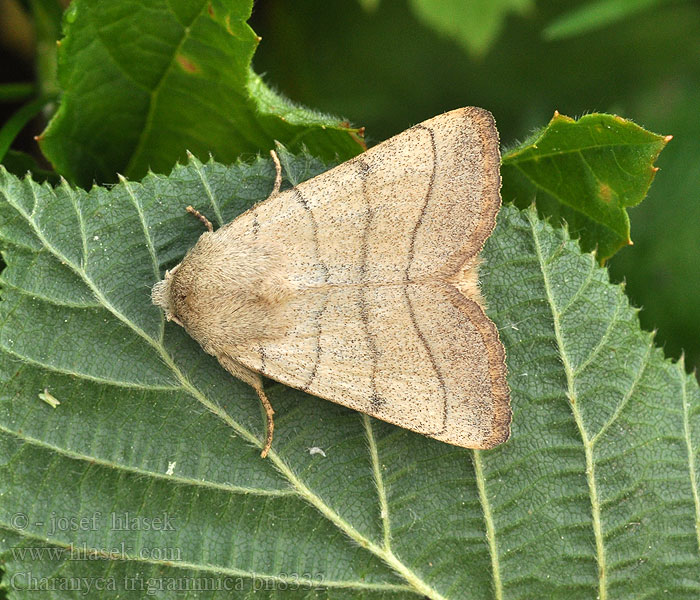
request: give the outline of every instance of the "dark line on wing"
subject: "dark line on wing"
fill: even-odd
[[[309,217],[312,229],[312,236],[314,245],[315,261],[314,267],[320,271],[323,279],[324,283],[328,283],[328,267],[320,261],[320,249],[318,237],[318,224],[312,211],[307,201],[296,186],[292,188],[293,194],[303,207]],[[322,306],[314,315],[314,322],[316,329],[316,344],[313,368],[310,375],[307,380],[300,389],[307,392],[311,384],[317,375],[321,352],[321,319],[326,309],[327,301],[327,293],[325,294]]]
[[[418,231],[424,220],[431,199],[435,181],[437,168],[437,151],[434,133],[432,129],[423,125],[416,125],[414,129],[421,129],[427,131],[430,137],[433,157],[432,170],[428,187],[421,213],[414,227],[411,237],[408,256],[408,262],[404,276],[405,284],[403,287],[403,292],[407,302],[411,320],[415,330],[428,355],[432,367],[435,372],[443,394],[443,425],[441,429],[444,430],[447,419],[447,390],[443,375],[439,369],[433,353],[418,323],[412,301],[408,293],[409,278],[409,274],[415,255],[415,244]]]
[[[412,301],[408,293],[408,283],[404,288],[404,294],[408,304],[409,314],[413,325],[419,338],[427,352],[429,359],[438,379],[443,395],[442,409],[443,415],[443,419],[442,426],[439,431],[424,434],[429,435],[434,435],[444,431],[446,427],[447,417],[447,388],[442,374],[439,369],[432,351],[418,323]]]
[[[260,371],[263,375],[265,375],[266,367],[266,354],[264,346],[261,345],[259,348],[259,352],[261,360]]]
[[[412,232],[408,256],[408,262],[405,274],[405,280],[409,281],[409,272],[415,256],[415,244],[418,231],[424,220],[426,215],[428,206],[432,197],[437,168],[437,151],[434,132],[429,128],[422,125],[416,125],[414,129],[421,129],[427,131],[430,137],[433,157],[432,166],[432,170],[428,187],[421,213],[416,223]]]
[[[257,218],[257,214],[254,213],[253,218],[252,226],[252,230],[254,238],[255,239],[257,240],[259,231],[259,223]]]
[[[371,388],[370,404],[373,410],[377,410],[386,402],[377,394],[376,382],[377,368],[379,357],[379,352],[374,337],[371,332],[369,322],[368,302],[366,296],[369,287],[360,286],[358,302],[360,310],[360,314],[368,344],[372,363],[372,368],[370,376]],[[371,169],[370,165],[365,160],[360,158],[357,162],[360,169],[359,173],[362,186],[362,194],[366,204],[365,218],[363,226],[360,255],[360,275],[361,283],[366,283],[368,251],[368,242],[371,231],[372,222],[374,215],[370,195],[367,188],[368,177]]]

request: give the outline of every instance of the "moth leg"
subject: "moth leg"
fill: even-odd
[[[261,453],[261,457],[265,458],[270,450],[273,438],[274,426],[274,410],[264,391],[262,377],[256,372],[251,370],[237,362],[227,354],[219,354],[217,357],[221,365],[230,373],[235,377],[250,385],[257,393],[266,414],[267,423],[266,430],[266,438],[264,446]]]
[[[257,392],[264,409],[266,413],[267,423],[266,439],[265,444],[261,453],[261,458],[265,458],[270,450],[273,438],[274,428],[274,411],[263,389],[261,381],[259,386],[253,386],[256,391]]]
[[[213,232],[213,227],[212,223],[208,220],[206,216],[205,216],[193,207],[190,205],[186,207],[186,211],[194,216],[202,222],[205,226],[209,232]]]
[[[276,173],[274,185],[273,189],[269,197],[273,197],[279,194],[282,180],[282,173],[281,164],[278,156],[275,150],[270,150],[270,154],[274,164]]]

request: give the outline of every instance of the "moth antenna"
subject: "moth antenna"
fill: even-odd
[[[278,155],[274,149],[269,151],[274,164],[276,173],[275,178],[274,186],[272,191],[270,197],[276,196],[280,191],[282,179],[282,170],[280,161]]]
[[[186,207],[186,211],[194,216],[202,222],[205,226],[209,232],[213,232],[213,227],[212,223],[208,220],[206,216],[205,216],[193,207],[190,205]]]
[[[274,426],[274,418],[273,420],[274,411],[269,400],[265,394],[261,384],[253,386],[257,393],[265,410],[267,419],[267,424],[266,439],[264,447],[261,453],[261,457],[265,458],[270,450],[273,438]]]

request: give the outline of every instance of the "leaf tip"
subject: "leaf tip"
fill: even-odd
[[[562,122],[573,123],[576,121],[573,118],[565,115],[563,115],[557,110],[555,110],[552,118],[552,122],[558,121]]]
[[[665,144],[666,144],[672,140],[674,136],[672,135],[665,135],[663,139]]]

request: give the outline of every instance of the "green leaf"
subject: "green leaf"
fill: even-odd
[[[500,32],[506,17],[510,12],[524,13],[532,8],[534,4],[532,0],[474,0],[467,2],[460,0],[410,0],[411,7],[418,18],[436,31],[455,40],[466,50],[473,55],[483,54],[492,46]]]
[[[57,79],[57,41],[60,36],[62,15],[64,3],[60,0],[25,0],[31,11],[35,38],[35,68],[36,76],[41,95],[55,97],[60,91]]]
[[[376,11],[379,5],[380,0],[358,0],[359,3],[364,10],[368,12],[372,12]]]
[[[626,208],[638,205],[646,195],[657,170],[653,165],[660,152],[671,138],[651,133],[629,121],[612,115],[590,114],[575,120],[556,113],[547,127],[524,143],[504,154],[502,161],[503,199],[523,208],[534,202],[540,215],[566,221],[572,236],[580,238],[582,248],[586,251],[596,249],[599,260],[603,262],[625,245],[631,244],[629,218]]]
[[[543,32],[545,39],[552,40],[563,39],[590,32],[607,26],[659,5],[668,3],[672,0],[597,0],[585,4],[569,11],[557,18],[546,27]]]
[[[51,97],[38,97],[26,103],[20,108],[4,123],[0,129],[0,162],[4,162],[5,157],[16,137],[25,126],[50,103],[55,99]]]
[[[532,211],[505,206],[484,251],[483,291],[506,348],[514,415],[511,441],[493,451],[469,451],[440,443],[278,384],[265,384],[277,412],[275,440],[268,460],[258,458],[266,424],[254,391],[227,373],[149,301],[149,288],[200,237],[202,225],[183,211],[190,203],[220,223],[231,219],[271,191],[274,171],[270,160],[229,166],[193,159],[167,177],[158,175],[88,192],[63,185],[55,189],[0,172],[0,239],[5,249],[0,320],[0,554],[13,598],[31,597],[29,574],[54,586],[74,578],[113,583],[117,592],[100,591],[99,598],[144,597],[145,588],[173,598],[170,586],[230,585],[268,599],[283,589],[292,598],[628,598],[651,597],[696,598],[700,589],[700,389],[680,364],[671,363],[639,327],[636,311],[590,254],[582,254],[565,229],[548,226]],[[283,155],[287,178],[296,183],[324,169],[314,158]],[[202,598],[231,598],[231,587],[198,594]],[[61,403],[54,410],[37,397],[46,390]],[[113,522],[130,514],[131,526],[119,528]],[[161,526],[146,528],[146,519],[159,519]],[[78,560],[93,552],[100,560]]]
[[[31,83],[7,83],[3,84],[0,84],[0,102],[13,102],[25,100],[35,95],[35,86]]]
[[[115,181],[117,172],[133,178],[141,178],[149,168],[157,172],[168,172],[177,161],[184,159],[187,149],[205,160],[210,154],[220,161],[231,162],[242,154],[253,154],[273,147],[275,139],[298,151],[303,147],[327,160],[350,158],[364,149],[358,130],[337,119],[300,108],[269,90],[250,69],[250,63],[259,39],[246,22],[252,10],[252,0],[198,0],[194,2],[166,2],[162,0],[126,0],[121,2],[75,0],[67,10],[59,55],[59,80],[64,93],[59,110],[40,139],[41,149],[62,175],[84,187],[96,181]]]
[[[30,173],[35,181],[43,182],[48,181],[54,184],[59,183],[60,179],[56,173],[45,169],[40,166],[35,158],[27,153],[13,150],[9,150],[2,161],[3,166],[9,172],[20,177]]]

